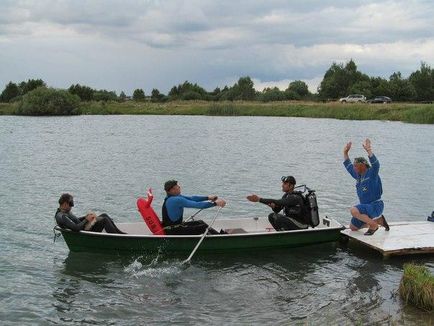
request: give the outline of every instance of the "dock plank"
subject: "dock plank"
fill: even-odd
[[[365,236],[364,233],[368,229],[363,229],[356,231],[352,231],[349,229],[342,230],[341,233],[358,242],[380,252],[383,256],[402,255],[429,253],[434,253],[434,222],[397,222],[393,223],[389,223],[390,227],[390,232],[381,227],[373,236]]]

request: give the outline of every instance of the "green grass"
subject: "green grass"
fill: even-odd
[[[103,115],[121,114],[154,115],[200,115],[223,116],[271,116],[294,117],[323,118],[330,118],[344,120],[377,120],[400,121],[411,123],[434,124],[434,104],[395,103],[391,104],[343,104],[336,102],[325,103],[301,101],[288,101],[264,103],[260,102],[245,102],[241,101],[233,102],[178,101],[174,102],[160,103],[127,101],[122,103],[116,102],[85,102],[81,104],[82,114]],[[0,104],[0,114],[15,114],[15,104]]]
[[[15,114],[16,106],[16,104],[6,103],[0,103],[0,115],[11,115]]]
[[[419,308],[429,311],[434,311],[434,277],[425,266],[423,266],[412,264],[404,264],[404,273],[400,283],[399,291],[401,296],[406,303],[410,303]]]

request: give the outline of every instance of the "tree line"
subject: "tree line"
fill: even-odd
[[[346,96],[349,94],[362,94],[369,98],[376,96],[389,96],[395,101],[430,101],[434,100],[434,70],[427,63],[423,62],[418,70],[410,74],[408,78],[404,78],[400,72],[395,72],[387,79],[380,77],[371,77],[357,70],[357,66],[352,59],[344,65],[335,63],[327,70],[321,83],[318,89],[318,97],[322,99],[335,99]]]
[[[146,95],[143,89],[139,88],[134,90],[131,98],[122,91],[118,96],[115,91],[99,90],[84,85],[76,84],[71,85],[66,91],[74,101],[123,101],[127,100],[161,102],[181,100],[230,101],[242,100],[247,101],[261,101],[265,102],[289,100],[334,100],[352,94],[362,94],[369,98],[380,95],[389,96],[395,101],[434,101],[434,70],[427,64],[423,62],[418,70],[410,74],[408,78],[404,78],[400,72],[395,72],[387,79],[380,77],[371,77],[359,71],[355,62],[351,60],[346,63],[333,63],[326,72],[318,88],[318,92],[314,94],[310,92],[307,85],[304,81],[298,80],[291,82],[285,90],[274,87],[266,88],[261,91],[256,91],[252,79],[248,76],[242,77],[232,86],[217,87],[211,93],[197,84],[187,81],[171,88],[168,94],[163,94],[157,89],[153,89],[150,94]],[[46,83],[40,79],[30,79],[17,84],[9,81],[0,95],[0,102],[24,102],[30,93],[40,87],[47,88]],[[50,97],[54,94],[52,89]],[[62,96],[68,96],[65,92]]]

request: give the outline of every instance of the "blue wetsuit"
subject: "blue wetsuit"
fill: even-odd
[[[382,183],[379,174],[380,163],[374,154],[369,159],[371,166],[363,175],[358,174],[354,169],[352,162],[348,159],[343,162],[344,165],[349,174],[356,180],[356,189],[360,204],[355,206],[361,214],[365,214],[371,218],[375,218],[380,217],[383,212],[384,204],[381,198],[382,192]],[[353,217],[350,222],[356,227],[361,228],[364,223],[360,220]]]
[[[166,234],[173,235],[198,234],[203,234],[208,229],[208,234],[217,234],[218,232],[212,228],[208,228],[208,225],[202,220],[183,222],[183,217],[184,207],[191,208],[197,208],[204,209],[216,206],[215,202],[209,202],[207,196],[188,196],[178,195],[176,196],[167,196],[164,201],[162,209],[163,226],[164,226]]]
[[[215,206],[215,202],[209,202],[207,196],[190,196],[178,195],[176,196],[169,196],[165,198],[165,205],[169,219],[173,222],[177,222],[181,223],[183,217],[184,207],[189,208],[197,208],[204,209],[209,208]]]

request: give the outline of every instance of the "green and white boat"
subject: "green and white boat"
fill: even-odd
[[[327,217],[320,218],[320,224],[314,228],[309,227],[308,229],[276,232],[265,216],[260,218],[243,218],[217,219],[212,226],[217,230],[224,229],[228,234],[207,235],[198,249],[199,252],[231,252],[243,250],[297,247],[340,240],[340,233],[345,227],[336,221]],[[153,235],[144,222],[135,223],[117,223],[117,227],[128,234],[113,234],[84,231],[76,232],[56,226],[55,230],[61,232],[70,250],[74,252],[107,252],[130,253],[148,253],[157,252],[171,254],[191,252],[203,235]],[[203,219],[210,225],[211,220]]]

